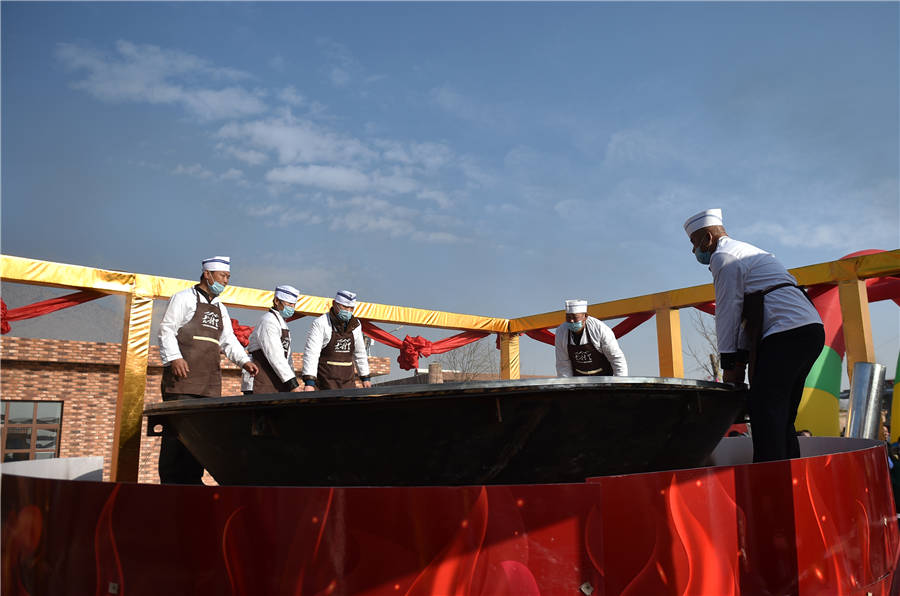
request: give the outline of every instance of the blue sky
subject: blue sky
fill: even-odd
[[[362,300],[512,318],[561,308],[564,298],[581,297],[597,302],[705,283],[711,275],[694,261],[680,224],[703,207],[723,207],[729,234],[774,252],[788,268],[832,260],[859,249],[900,247],[898,97],[900,11],[897,3],[63,3],[2,3],[2,253],[18,256],[193,279],[203,257],[223,253],[233,257],[233,283],[258,288],[289,282],[309,294],[330,296],[339,288],[354,289]],[[113,298],[78,312],[14,325],[14,334],[116,340],[122,322]],[[900,346],[896,306],[872,305],[876,354],[892,371]],[[634,374],[656,375],[655,333],[652,320],[622,341]],[[553,373],[552,349],[523,338],[522,372]],[[56,291],[4,284],[4,299],[12,309]],[[401,329],[435,339],[453,332]],[[298,321],[293,333],[303,335],[308,322]],[[116,323],[97,323],[111,312]],[[256,313],[237,314],[251,324]]]

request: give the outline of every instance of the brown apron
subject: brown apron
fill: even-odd
[[[748,381],[752,382],[756,364],[758,347],[761,340],[763,331],[764,299],[765,295],[775,290],[786,287],[796,287],[812,302],[805,290],[790,282],[786,282],[769,287],[763,290],[744,295],[744,300],[742,310],[742,325],[744,334],[748,341],[749,348],[748,367]]]
[[[261,394],[281,392],[290,392],[287,384],[281,381],[279,376],[267,359],[262,349],[251,351],[252,360],[259,366],[259,371],[253,381],[253,394]],[[285,359],[290,357],[291,338],[289,329],[282,329],[281,340],[284,351]]]
[[[178,378],[171,372],[171,366],[164,367],[162,382],[162,393],[180,394],[221,397],[220,345],[219,341],[223,328],[221,310],[217,304],[201,303],[199,291],[195,288],[197,302],[194,315],[190,321],[179,329],[176,336],[179,348],[189,367],[189,375],[185,378]]]
[[[354,346],[353,330],[361,324],[357,318],[352,319],[343,331],[338,331],[332,317],[330,312],[328,316],[332,328],[331,341],[321,350],[317,373],[317,388],[324,389],[355,388],[355,372],[353,364]]]
[[[597,349],[589,339],[584,345],[577,345],[572,342],[572,332],[569,330],[568,349],[568,353],[572,366],[574,376],[592,376],[596,375],[607,376],[611,376],[613,373],[611,364],[605,355]],[[581,333],[587,333],[586,327]]]

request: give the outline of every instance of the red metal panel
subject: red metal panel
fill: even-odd
[[[352,488],[186,487],[35,479],[3,475],[2,589],[4,594],[108,594],[112,585],[121,595],[194,594],[327,594],[476,596],[580,594],[582,590],[598,595],[755,595],[769,592],[805,596],[887,594],[897,561],[898,533],[883,447],[780,462],[597,478],[585,484],[473,487]]]

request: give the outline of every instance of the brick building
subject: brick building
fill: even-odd
[[[104,479],[109,479],[114,429],[121,345],[114,343],[101,343],[78,341],[22,338],[3,336],[0,340],[0,397],[2,401],[2,460],[97,456],[104,457]],[[158,483],[157,462],[160,438],[146,436],[146,418],[142,425],[139,482]],[[148,405],[161,402],[160,387],[162,368],[157,346],[150,347],[144,403]],[[222,357],[223,395],[240,395],[240,369]],[[371,357],[370,367],[373,378],[390,373],[390,359]],[[302,354],[294,354],[294,369],[302,368]],[[208,483],[215,483],[207,473],[204,480]]]

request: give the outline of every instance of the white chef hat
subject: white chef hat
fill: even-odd
[[[230,257],[224,256],[215,256],[215,257],[204,259],[202,262],[202,269],[205,271],[223,271],[230,272]]]
[[[336,293],[334,301],[344,306],[355,308],[356,304],[357,304],[356,299],[357,294],[348,290],[341,290]]]
[[[587,300],[565,300],[566,309],[566,313],[568,314],[587,313]]]
[[[687,219],[684,224],[684,228],[689,237],[696,231],[705,227],[714,226],[723,226],[722,209],[709,209],[700,212]]]
[[[280,300],[292,305],[296,303],[299,297],[299,291],[291,285],[278,285],[275,289],[274,295],[276,299]]]

